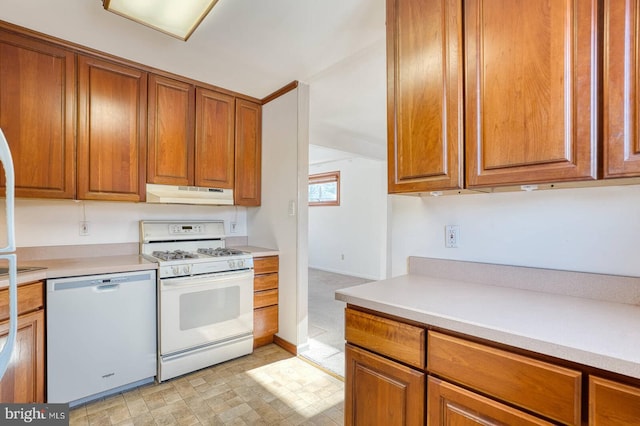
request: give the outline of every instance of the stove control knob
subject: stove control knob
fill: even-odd
[[[239,259],[237,262],[237,264],[239,268],[243,268],[244,266],[244,261],[243,259]]]
[[[190,274],[191,272],[191,267],[190,265],[187,265],[183,266],[183,272],[186,274]]]
[[[230,268],[234,268],[235,266],[235,261],[233,260],[229,260],[228,263]]]
[[[172,271],[173,275],[178,275],[180,271],[179,270],[179,266],[172,266]]]

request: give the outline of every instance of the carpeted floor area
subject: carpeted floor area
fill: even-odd
[[[344,378],[344,313],[345,303],[335,300],[335,290],[365,283],[371,280],[309,268],[309,287],[308,292],[309,300],[308,304],[309,322],[308,334],[309,338],[309,349],[299,354],[328,370]]]

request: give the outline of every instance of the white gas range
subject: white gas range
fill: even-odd
[[[140,253],[145,257],[158,263],[158,381],[163,381],[199,369],[250,353],[253,349],[253,259],[251,255],[225,247],[224,223],[220,221],[140,221]]]

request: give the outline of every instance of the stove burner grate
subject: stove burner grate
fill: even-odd
[[[153,251],[152,256],[165,261],[174,260],[197,258],[198,256],[197,254],[181,250],[175,250],[173,251]]]
[[[209,256],[218,257],[229,256],[245,254],[242,251],[234,249],[226,248],[218,248],[199,248],[197,253],[204,254]]]

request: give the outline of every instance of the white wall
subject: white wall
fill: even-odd
[[[346,160],[335,161],[309,166],[309,173],[313,174],[339,170],[341,182],[340,195],[340,206],[318,206],[309,208],[309,266],[318,269],[376,280],[386,278],[386,246],[387,230],[386,205],[387,201],[386,188],[386,162],[361,158],[354,158]]]
[[[139,220],[190,219],[225,220],[225,231],[228,236],[246,236],[247,231],[246,220],[246,208],[229,206],[200,206],[166,205],[138,203],[89,201],[75,202],[71,200],[47,200],[17,199],[15,215],[16,229],[16,246],[21,247],[121,243],[139,242]],[[79,236],[79,223],[85,216],[90,225],[90,236]],[[237,221],[237,233],[230,234],[229,221]],[[3,206],[0,211],[3,221],[5,212]],[[4,230],[0,230],[0,234],[5,241]]]
[[[544,191],[427,197],[391,196],[391,253],[392,277],[405,273],[407,257],[413,255],[440,258],[622,275],[640,276],[640,263],[638,259],[640,236],[640,186],[622,186],[574,189],[560,189]],[[444,227],[448,224],[460,225],[461,229],[459,248],[444,248]]]
[[[278,336],[299,348],[303,347],[307,340],[307,251],[306,247],[307,227],[306,187],[308,168],[308,86],[300,84],[298,88],[264,105],[262,111],[262,202],[260,207],[250,208],[247,213],[248,240],[251,245],[278,249],[280,254],[279,287],[279,329]]]

